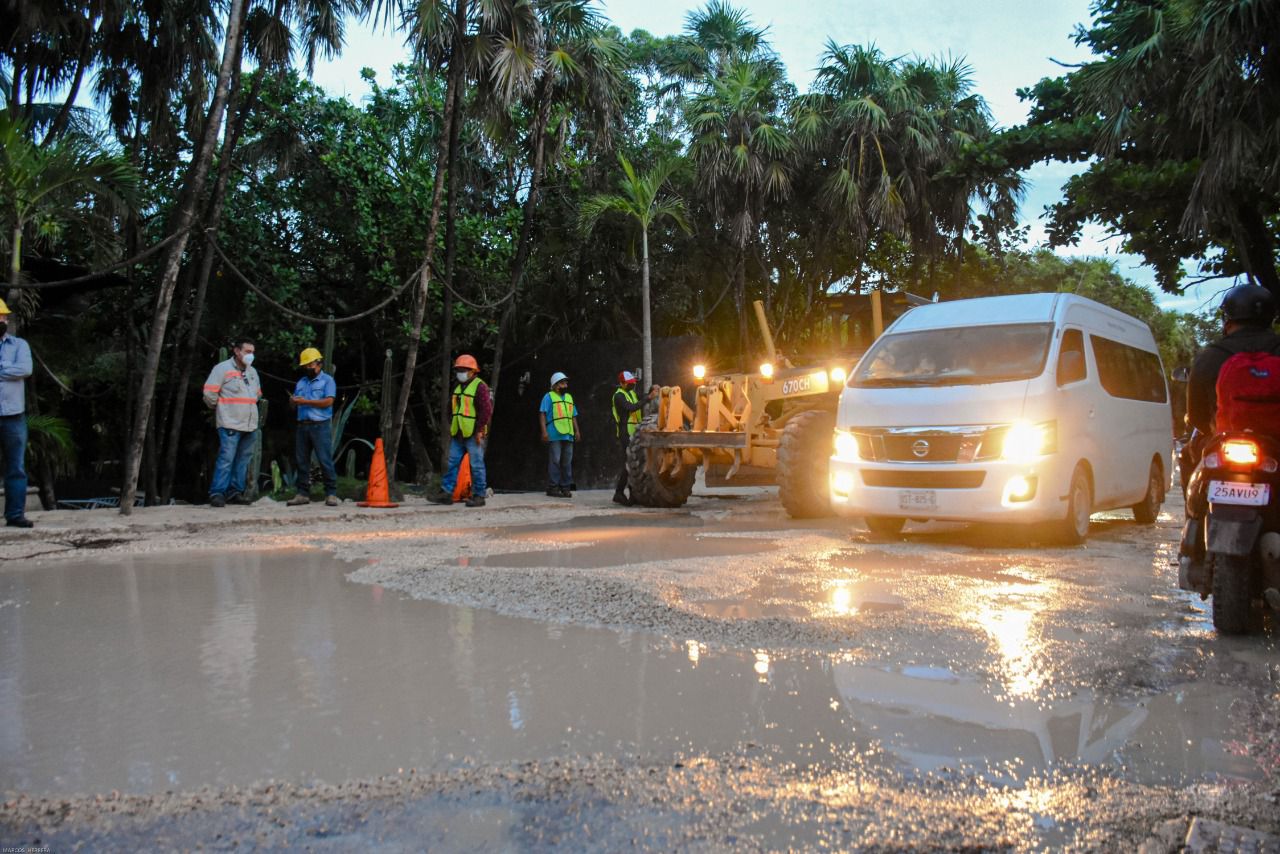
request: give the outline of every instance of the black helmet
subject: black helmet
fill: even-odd
[[[1224,319],[1251,325],[1269,326],[1275,319],[1277,312],[1275,298],[1267,288],[1251,284],[1243,284],[1231,288],[1224,296],[1221,307]]]

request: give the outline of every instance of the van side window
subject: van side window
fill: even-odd
[[[1150,402],[1163,403],[1168,400],[1167,391],[1159,359],[1156,354],[1098,336],[1090,335],[1091,344],[1098,369],[1100,382],[1106,392],[1114,397]]]
[[[1061,387],[1085,379],[1087,375],[1087,370],[1082,332],[1077,329],[1068,329],[1064,332],[1056,369],[1057,385]]]

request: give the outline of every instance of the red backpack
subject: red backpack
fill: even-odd
[[[1264,352],[1242,352],[1231,356],[1223,365],[1219,373],[1216,385],[1217,402],[1216,429],[1220,431],[1252,430],[1257,432],[1280,433],[1280,356]]]

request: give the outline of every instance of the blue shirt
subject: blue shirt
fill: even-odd
[[[306,374],[300,378],[295,387],[294,396],[311,400],[318,400],[331,397],[336,399],[336,384],[332,376],[322,371],[315,379]],[[331,404],[329,407],[297,406],[297,421],[322,421],[331,420],[333,413],[333,408]]]
[[[541,402],[540,411],[543,415],[545,421],[549,441],[573,441],[574,437],[571,425],[568,433],[562,433],[555,427],[553,416],[553,402],[549,391]],[[579,414],[575,402],[572,407],[572,417],[576,418]],[[565,396],[572,397],[567,391]]]
[[[6,333],[0,340],[0,416],[18,415],[25,412],[25,379],[32,375],[33,363],[30,348],[25,340]]]

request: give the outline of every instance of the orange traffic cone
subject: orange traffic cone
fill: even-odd
[[[457,480],[452,496],[454,502],[463,501],[471,497],[472,491],[472,480],[469,453],[465,453],[459,465]]]
[[[398,503],[390,502],[389,485],[384,455],[383,440],[379,437],[376,441],[369,477],[365,501],[358,502],[358,506],[366,507],[389,508],[399,507]]]

